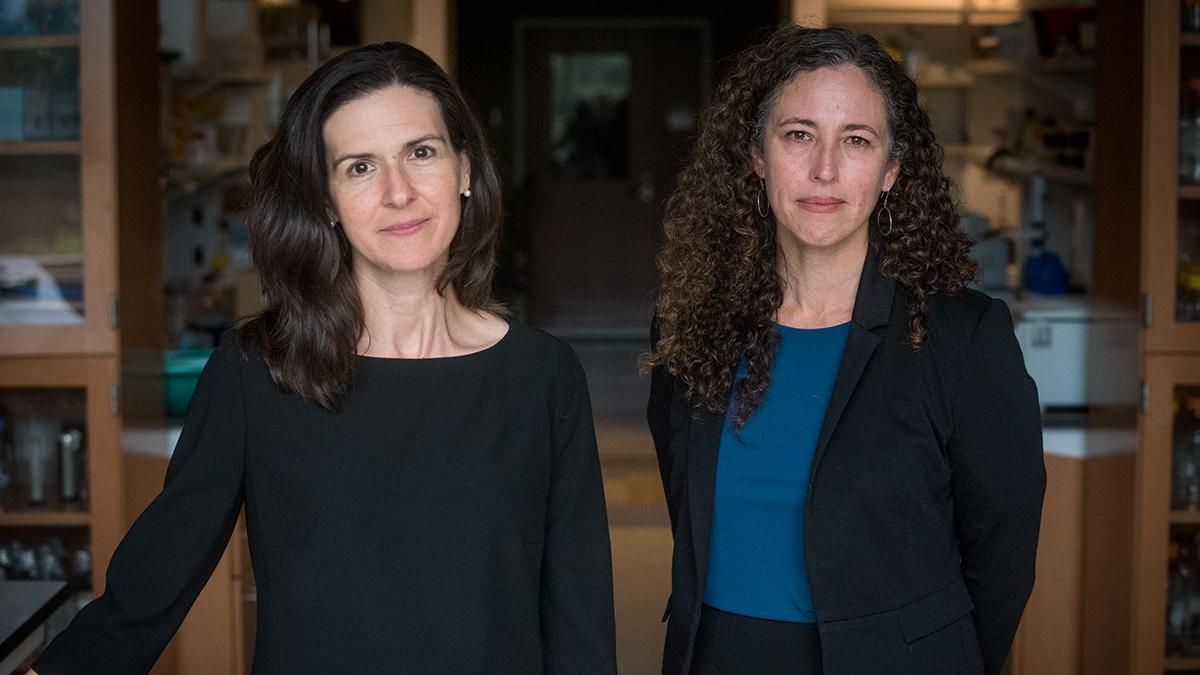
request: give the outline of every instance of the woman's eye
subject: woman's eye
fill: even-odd
[[[851,145],[856,146],[866,146],[871,143],[865,138],[861,136],[850,136],[847,140]]]
[[[349,170],[350,175],[355,176],[359,176],[364,175],[369,172],[371,168],[370,164],[364,161],[358,161],[350,165]]]
[[[799,130],[791,130],[786,133],[787,137],[792,140],[807,140],[810,136],[807,131]]]
[[[412,158],[420,160],[429,159],[435,156],[436,152],[431,146],[418,146],[412,150]]]

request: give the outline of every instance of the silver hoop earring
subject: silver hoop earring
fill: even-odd
[[[760,189],[755,196],[755,204],[758,215],[763,218],[768,218],[770,213],[769,208],[769,202],[766,197],[765,180],[760,177]]]
[[[463,198],[470,198],[472,194],[471,188],[467,188],[461,193]]]
[[[889,192],[885,191],[882,193],[883,199],[883,203],[880,209],[879,216],[876,218],[879,225],[880,236],[887,237],[893,233],[894,225],[891,211],[887,205],[887,201]],[[883,228],[882,219],[885,214],[887,218],[887,226],[886,230]]]

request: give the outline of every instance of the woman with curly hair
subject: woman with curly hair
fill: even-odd
[[[1001,670],[1031,588],[1045,476],[1038,400],[1003,303],[967,287],[976,274],[928,118],[918,105],[915,84],[873,38],[845,30],[786,26],[736,59],[706,114],[696,148],[667,207],[648,408],[675,539],[663,673],[995,674]]]

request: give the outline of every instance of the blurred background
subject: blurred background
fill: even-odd
[[[777,0],[566,3],[541,0],[0,0],[0,573],[0,675],[18,670],[103,584],[103,570],[122,532],[159,489],[195,381],[221,331],[262,304],[247,246],[248,159],[267,140],[290,92],[319,64],[354,45],[403,40],[428,52],[456,78],[483,125],[502,173],[506,214],[498,292],[517,319],[569,340],[584,363],[592,396],[610,512],[621,672],[658,673],[672,538],[644,413],[648,384],[634,364],[647,349],[663,206],[690,151],[700,117],[732,56],[784,21],[851,27],[876,36],[917,82],[983,272],[979,287],[1010,302],[1026,362],[1042,397],[1049,482],[1036,587],[1007,668],[1015,674],[1200,672],[1200,571],[1195,536],[1200,524],[1200,0]],[[246,673],[254,649],[255,588],[241,525],[221,564],[155,673]]]

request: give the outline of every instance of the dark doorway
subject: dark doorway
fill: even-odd
[[[500,276],[501,291],[519,319],[569,340],[584,364],[598,423],[629,423],[641,426],[648,385],[636,372],[636,357],[649,348],[648,331],[657,279],[654,260],[661,243],[661,210],[691,149],[700,117],[728,57],[760,39],[784,17],[780,2],[609,2],[585,13],[566,3],[537,0],[511,4],[460,0],[456,6],[455,76],[480,115],[501,168],[506,200],[506,224]]]
[[[599,19],[519,21],[515,34],[517,55],[514,100],[516,137],[513,176],[522,194],[526,251],[526,305],[529,321],[548,330],[616,339],[625,334],[643,335],[652,310],[655,276],[654,257],[661,241],[660,212],[690,145],[708,90],[708,23],[701,20],[661,19],[603,20]]]

